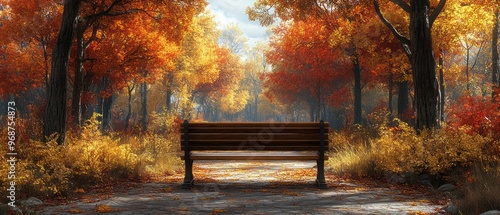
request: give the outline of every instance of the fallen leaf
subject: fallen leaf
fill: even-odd
[[[95,211],[99,213],[107,213],[114,212],[118,211],[118,210],[111,207],[107,205],[96,205]]]
[[[75,209],[70,209],[72,210],[68,210],[67,212],[73,214],[83,213],[84,211],[83,210]]]
[[[214,214],[227,213],[228,211],[224,209],[213,209],[211,213],[209,214]]]

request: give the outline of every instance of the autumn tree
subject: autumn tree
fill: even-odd
[[[163,74],[163,70],[174,67],[172,61],[178,54],[178,46],[166,35],[156,27],[154,21],[144,16],[134,16],[110,20],[101,23],[108,31],[113,33],[108,35],[105,30],[102,34],[97,35],[96,42],[89,47],[86,55],[90,58],[95,59],[87,66],[92,72],[92,83],[103,86],[96,96],[99,104],[98,112],[102,113],[103,127],[109,127],[111,119],[110,112],[114,93],[127,87],[128,101],[128,106],[127,117],[125,121],[126,128],[129,128],[129,121],[131,113],[131,103],[133,90],[140,89],[144,110],[141,115],[143,119],[147,119],[147,91],[148,85],[159,79]],[[143,120],[142,125],[147,125],[147,120]]]
[[[88,83],[83,80],[92,75],[84,69],[85,63],[88,59],[86,55],[86,50],[91,43],[95,40],[95,34],[99,29],[103,19],[111,19],[113,20],[125,18],[131,18],[132,22],[134,16],[143,16],[148,17],[158,23],[157,28],[168,32],[169,37],[175,40],[179,41],[187,27],[184,23],[189,23],[190,19],[204,8],[205,2],[201,0],[185,2],[183,0],[170,2],[160,2],[150,3],[137,0],[133,1],[114,0],[110,2],[105,1],[84,3],[82,6],[81,16],[77,20],[76,34],[77,48],[75,59],[72,104],[71,112],[75,120],[76,124],[81,124],[82,119],[81,114],[82,110],[81,97],[84,88],[88,88]],[[170,31],[175,28],[177,31]]]
[[[494,17],[492,32],[491,54],[492,64],[491,72],[492,92],[492,99],[494,102],[500,91],[500,80],[499,57],[498,49],[499,29],[499,21],[500,5],[498,0],[492,1],[486,1],[492,9],[493,13],[493,19]]]
[[[219,38],[219,43],[223,46],[227,47],[233,54],[242,54],[246,51],[248,39],[244,36],[242,31],[238,27],[235,23],[231,23],[226,26],[222,29],[221,34]]]
[[[293,20],[298,21],[305,20],[309,17],[313,17],[324,22],[326,27],[332,34],[333,38],[329,38],[336,46],[344,51],[344,55],[350,58],[352,71],[354,75],[354,100],[354,123],[358,124],[362,122],[362,111],[361,96],[362,80],[361,71],[362,73],[361,57],[364,53],[367,43],[368,37],[357,29],[364,23],[365,16],[369,15],[365,2],[345,0],[346,1],[304,1],[298,2],[288,1],[275,0],[271,1],[257,1],[252,8],[247,9],[250,20],[259,20],[263,26],[272,24],[277,17],[283,20]],[[344,31],[337,31],[337,35],[333,35],[338,28],[342,28]],[[269,9],[274,7],[274,11]]]
[[[9,87],[1,87],[0,96],[4,98],[9,95],[14,96],[19,105],[19,111],[25,110],[26,103],[37,101],[41,101],[45,94],[48,82],[48,74],[50,70],[50,55],[55,42],[62,8],[58,3],[51,1],[0,1],[0,85]]]
[[[310,112],[310,121],[317,121],[325,116],[327,104],[340,104],[344,102],[346,97],[341,95],[346,93],[346,82],[352,74],[347,72],[343,69],[346,62],[350,62],[348,58],[343,57],[342,50],[332,49],[327,39],[330,33],[322,21],[311,17],[305,21],[296,21],[288,25],[284,23],[274,30],[274,35],[271,39],[270,45],[271,49],[267,52],[267,61],[273,65],[273,72],[265,75],[264,86],[267,89],[265,94],[272,99],[277,99],[285,104],[303,103],[308,104]]]
[[[169,81],[170,90],[176,90],[171,93],[167,93],[168,98],[174,93],[177,98],[177,103],[179,114],[182,118],[190,119],[194,111],[194,99],[197,93],[198,86],[202,84],[209,84],[214,82],[219,75],[218,60],[216,53],[218,48],[218,40],[220,33],[216,28],[216,24],[211,14],[207,10],[194,18],[189,25],[185,36],[180,43],[180,53],[178,57],[173,60],[175,66],[172,70],[168,71],[166,80]],[[167,99],[168,104],[169,98]]]
[[[244,74],[244,69],[239,57],[233,53],[228,48],[222,47],[215,52],[218,58],[217,64],[218,64],[219,73],[214,82],[199,84],[196,89],[195,100],[202,108],[204,113],[203,118],[210,121],[229,120],[234,120],[235,114],[243,110],[247,103],[248,99],[248,91],[240,84]]]
[[[440,112],[439,120],[444,121],[448,111],[444,108],[450,98],[456,98],[456,94],[460,94],[464,91],[468,93],[475,93],[473,88],[482,88],[473,84],[474,80],[478,80],[481,74],[473,75],[473,73],[479,73],[487,68],[479,68],[484,64],[481,60],[481,56],[486,50],[487,45],[486,41],[490,38],[488,33],[493,24],[490,12],[485,5],[480,4],[476,1],[468,1],[448,0],[440,15],[441,18],[436,20],[433,25],[432,36],[434,41],[433,45],[437,60],[437,69],[439,80],[439,86],[441,95],[439,104]],[[457,88],[459,86],[464,86],[462,90]]]
[[[247,53],[247,58],[244,63],[244,76],[242,81],[242,85],[247,89],[250,94],[252,102],[248,102],[246,109],[247,114],[247,119],[253,121],[260,121],[259,112],[260,98],[262,95],[262,85],[261,76],[265,74],[270,68],[267,63],[265,56],[266,47],[263,43],[259,43]]]
[[[410,60],[412,68],[414,91],[414,107],[416,115],[416,121],[415,128],[419,131],[425,128],[435,128],[439,127],[438,119],[439,113],[439,87],[436,72],[436,66],[432,43],[431,29],[433,24],[444,7],[446,0],[441,0],[431,13],[431,7],[430,0],[410,0],[409,4],[401,0],[390,0],[397,5],[408,14],[410,18],[409,25],[409,38],[401,34],[394,25],[389,22],[383,15],[377,0],[373,1],[376,12],[382,21],[391,31],[397,39],[399,39],[404,49]]]
[[[69,53],[73,36],[75,23],[82,1],[78,0],[69,0],[64,2],[64,9],[62,23],[56,47],[53,52],[51,77],[48,100],[48,104],[45,116],[44,125],[44,135],[48,136],[54,133],[59,133],[58,144],[64,143],[66,115],[66,78],[68,70]],[[159,22],[162,29],[170,32],[171,40],[178,41],[181,39],[187,22],[198,12],[205,6],[205,1],[162,1],[158,2],[114,0],[100,8],[99,13],[91,15],[88,18],[96,17],[105,14],[111,16],[130,12],[145,13]],[[85,3],[92,4],[96,2],[89,2],[85,1]]]

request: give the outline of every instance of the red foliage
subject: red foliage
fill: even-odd
[[[496,140],[500,140],[500,103],[496,102],[492,102],[491,98],[475,97],[465,96],[460,98],[459,98],[456,104],[450,107],[449,116],[449,125],[453,128],[457,128],[464,125],[470,126],[469,132],[471,133],[476,132],[482,135],[494,134],[492,135]]]

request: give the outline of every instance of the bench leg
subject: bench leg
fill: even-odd
[[[326,179],[325,181],[324,166],[324,160],[317,160],[317,176],[316,183],[320,189],[325,189],[327,188]]]
[[[193,160],[187,159],[185,161],[185,176],[184,181],[182,185],[182,189],[191,189],[192,185],[193,185],[194,181],[193,173],[192,172]]]

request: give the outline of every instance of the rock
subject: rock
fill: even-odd
[[[498,210],[492,210],[479,214],[482,215],[500,215],[500,211]]]
[[[454,190],[457,188],[454,185],[450,184],[445,184],[441,185],[438,189],[438,191],[445,192],[449,192]]]
[[[23,214],[22,210],[18,207],[11,207],[9,206],[10,209],[9,210],[14,212],[16,214],[22,215]]]
[[[30,197],[30,198],[23,200],[20,201],[21,205],[26,206],[34,206],[41,205],[44,203],[39,199],[34,197]]]
[[[432,186],[432,175],[428,174],[422,174],[417,177],[417,183],[424,185],[427,185]]]
[[[386,176],[385,176],[388,182],[388,183],[393,184],[404,184],[406,183],[406,179],[403,177],[399,175],[390,173],[387,173]]]
[[[12,207],[6,204],[0,204],[0,214],[10,214],[21,215],[23,214],[20,208],[18,207]]]
[[[459,214],[459,210],[457,206],[453,204],[451,204],[449,205],[444,207],[443,209],[446,213],[453,214],[451,215]]]

